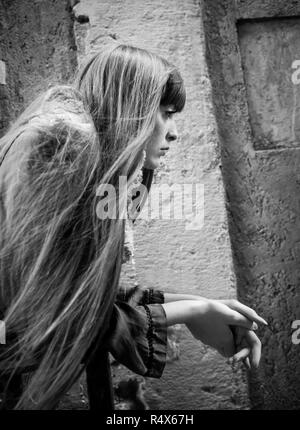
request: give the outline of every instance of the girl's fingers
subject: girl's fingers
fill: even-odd
[[[261,356],[261,343],[259,339],[255,333],[251,330],[245,330],[241,328],[237,327],[233,330],[236,335],[235,338],[236,340],[240,331],[242,335],[241,343],[236,341],[237,350],[235,354],[232,358],[234,363],[242,360],[247,362],[244,364],[250,369],[251,367],[258,368]]]
[[[235,354],[232,358],[233,363],[236,363],[241,361],[245,359],[249,356],[250,352],[250,349],[251,348],[247,347],[240,350],[240,351]]]
[[[268,323],[254,311],[254,310],[247,306],[241,303],[237,300],[223,300],[222,302],[232,309],[242,314],[249,319],[258,323],[261,323],[265,325],[268,325]]]
[[[261,356],[261,342],[253,331],[246,331],[245,336],[245,338],[251,350],[250,359],[250,361],[251,367],[258,368]]]
[[[242,314],[237,311],[230,309],[229,308],[230,312],[228,312],[226,316],[227,318],[227,322],[229,325],[238,326],[245,328],[249,330],[257,330],[258,327],[256,322],[254,322],[246,317]]]

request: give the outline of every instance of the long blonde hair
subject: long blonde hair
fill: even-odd
[[[185,104],[185,92],[179,72],[165,60],[145,50],[125,45],[118,45],[92,57],[77,76],[73,85],[54,87],[38,98],[21,116],[0,141],[0,173],[6,162],[11,162],[11,168],[4,170],[0,192],[0,317],[6,322],[7,342],[0,357],[0,369],[10,376],[33,365],[33,370],[16,409],[53,409],[60,398],[71,386],[83,370],[94,342],[100,343],[109,328],[109,322],[119,281],[124,230],[124,220],[120,217],[100,220],[96,215],[97,187],[104,182],[113,185],[120,200],[126,201],[127,196],[119,195],[118,176],[126,176],[130,185],[141,166],[142,155],[154,129],[156,113],[161,103],[174,105],[180,111]]]

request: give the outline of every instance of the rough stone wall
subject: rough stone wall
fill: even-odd
[[[298,105],[300,87],[292,83],[293,61],[298,59],[300,45],[299,24],[300,7],[298,2],[247,1],[217,0],[213,2],[205,1],[204,24],[206,35],[207,57],[213,90],[213,97],[218,123],[230,230],[239,298],[260,312],[269,323],[269,327],[259,331],[263,348],[262,362],[259,370],[250,374],[250,396],[253,409],[300,409],[300,364],[299,345],[292,343],[292,322],[299,319],[300,298],[299,294],[300,262],[299,246],[300,240],[299,210],[300,206],[299,172],[300,160],[299,142],[297,135],[300,121]]]
[[[0,136],[5,131],[10,123],[22,110],[25,106],[50,85],[57,83],[65,83],[73,73],[77,64],[76,47],[73,32],[73,21],[70,11],[69,0],[0,0]]]
[[[156,0],[140,0],[112,1],[83,0],[74,7],[75,16],[89,17],[89,23],[75,24],[75,31],[80,63],[86,55],[96,52],[114,39],[149,49],[166,57],[181,69],[187,88],[187,104],[184,112],[178,116],[178,126],[181,136],[179,141],[172,146],[163,165],[156,174],[154,183],[202,183],[205,188],[205,214],[204,227],[197,231],[186,231],[184,222],[155,220],[147,221],[138,221],[135,234],[136,244],[136,262],[139,280],[142,285],[172,292],[182,292],[201,295],[213,298],[235,297],[235,281],[231,268],[231,257],[226,220],[222,180],[219,166],[218,143],[210,99],[210,85],[204,57],[204,33],[201,24],[201,7],[193,0],[167,0],[163,2]],[[169,351],[169,361],[161,380],[146,379],[144,395],[149,406],[156,409],[177,409],[232,409],[247,408],[247,389],[240,369],[233,370],[218,354],[192,339],[191,334],[177,326],[172,333]],[[129,377],[129,372],[114,365],[115,380],[123,382]]]

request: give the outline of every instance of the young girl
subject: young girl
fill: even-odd
[[[104,366],[108,375],[107,352],[112,353],[116,359],[137,373],[158,378],[164,369],[166,350],[166,328],[172,324],[185,323],[196,338],[215,348],[224,356],[247,361],[248,365],[258,366],[260,357],[260,342],[254,332],[259,322],[266,323],[253,310],[237,301],[215,301],[193,296],[170,294],[137,287],[124,291],[118,286],[123,254],[130,255],[130,218],[125,220],[123,208],[127,207],[128,195],[119,188],[119,177],[126,177],[128,189],[133,187],[142,170],[144,184],[150,189],[153,171],[177,135],[174,114],[182,110],[185,103],[185,89],[179,72],[164,59],[144,50],[120,44],[94,56],[83,69],[72,86],[57,86],[42,94],[17,120],[0,142],[0,317],[6,324],[7,339],[0,351],[0,369],[2,373],[2,401],[5,406],[20,409],[55,409],[59,400],[86,368],[96,370]],[[105,196],[99,192],[101,184],[111,184],[116,194],[115,217],[99,217],[97,206]],[[110,386],[109,381],[101,380],[98,392]],[[29,374],[21,386],[21,373]]]

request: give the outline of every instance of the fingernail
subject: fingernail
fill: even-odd
[[[257,330],[258,328],[258,326],[256,322],[253,322],[252,326],[252,330]]]
[[[262,321],[267,327],[268,325],[267,321],[265,321],[262,317]]]

